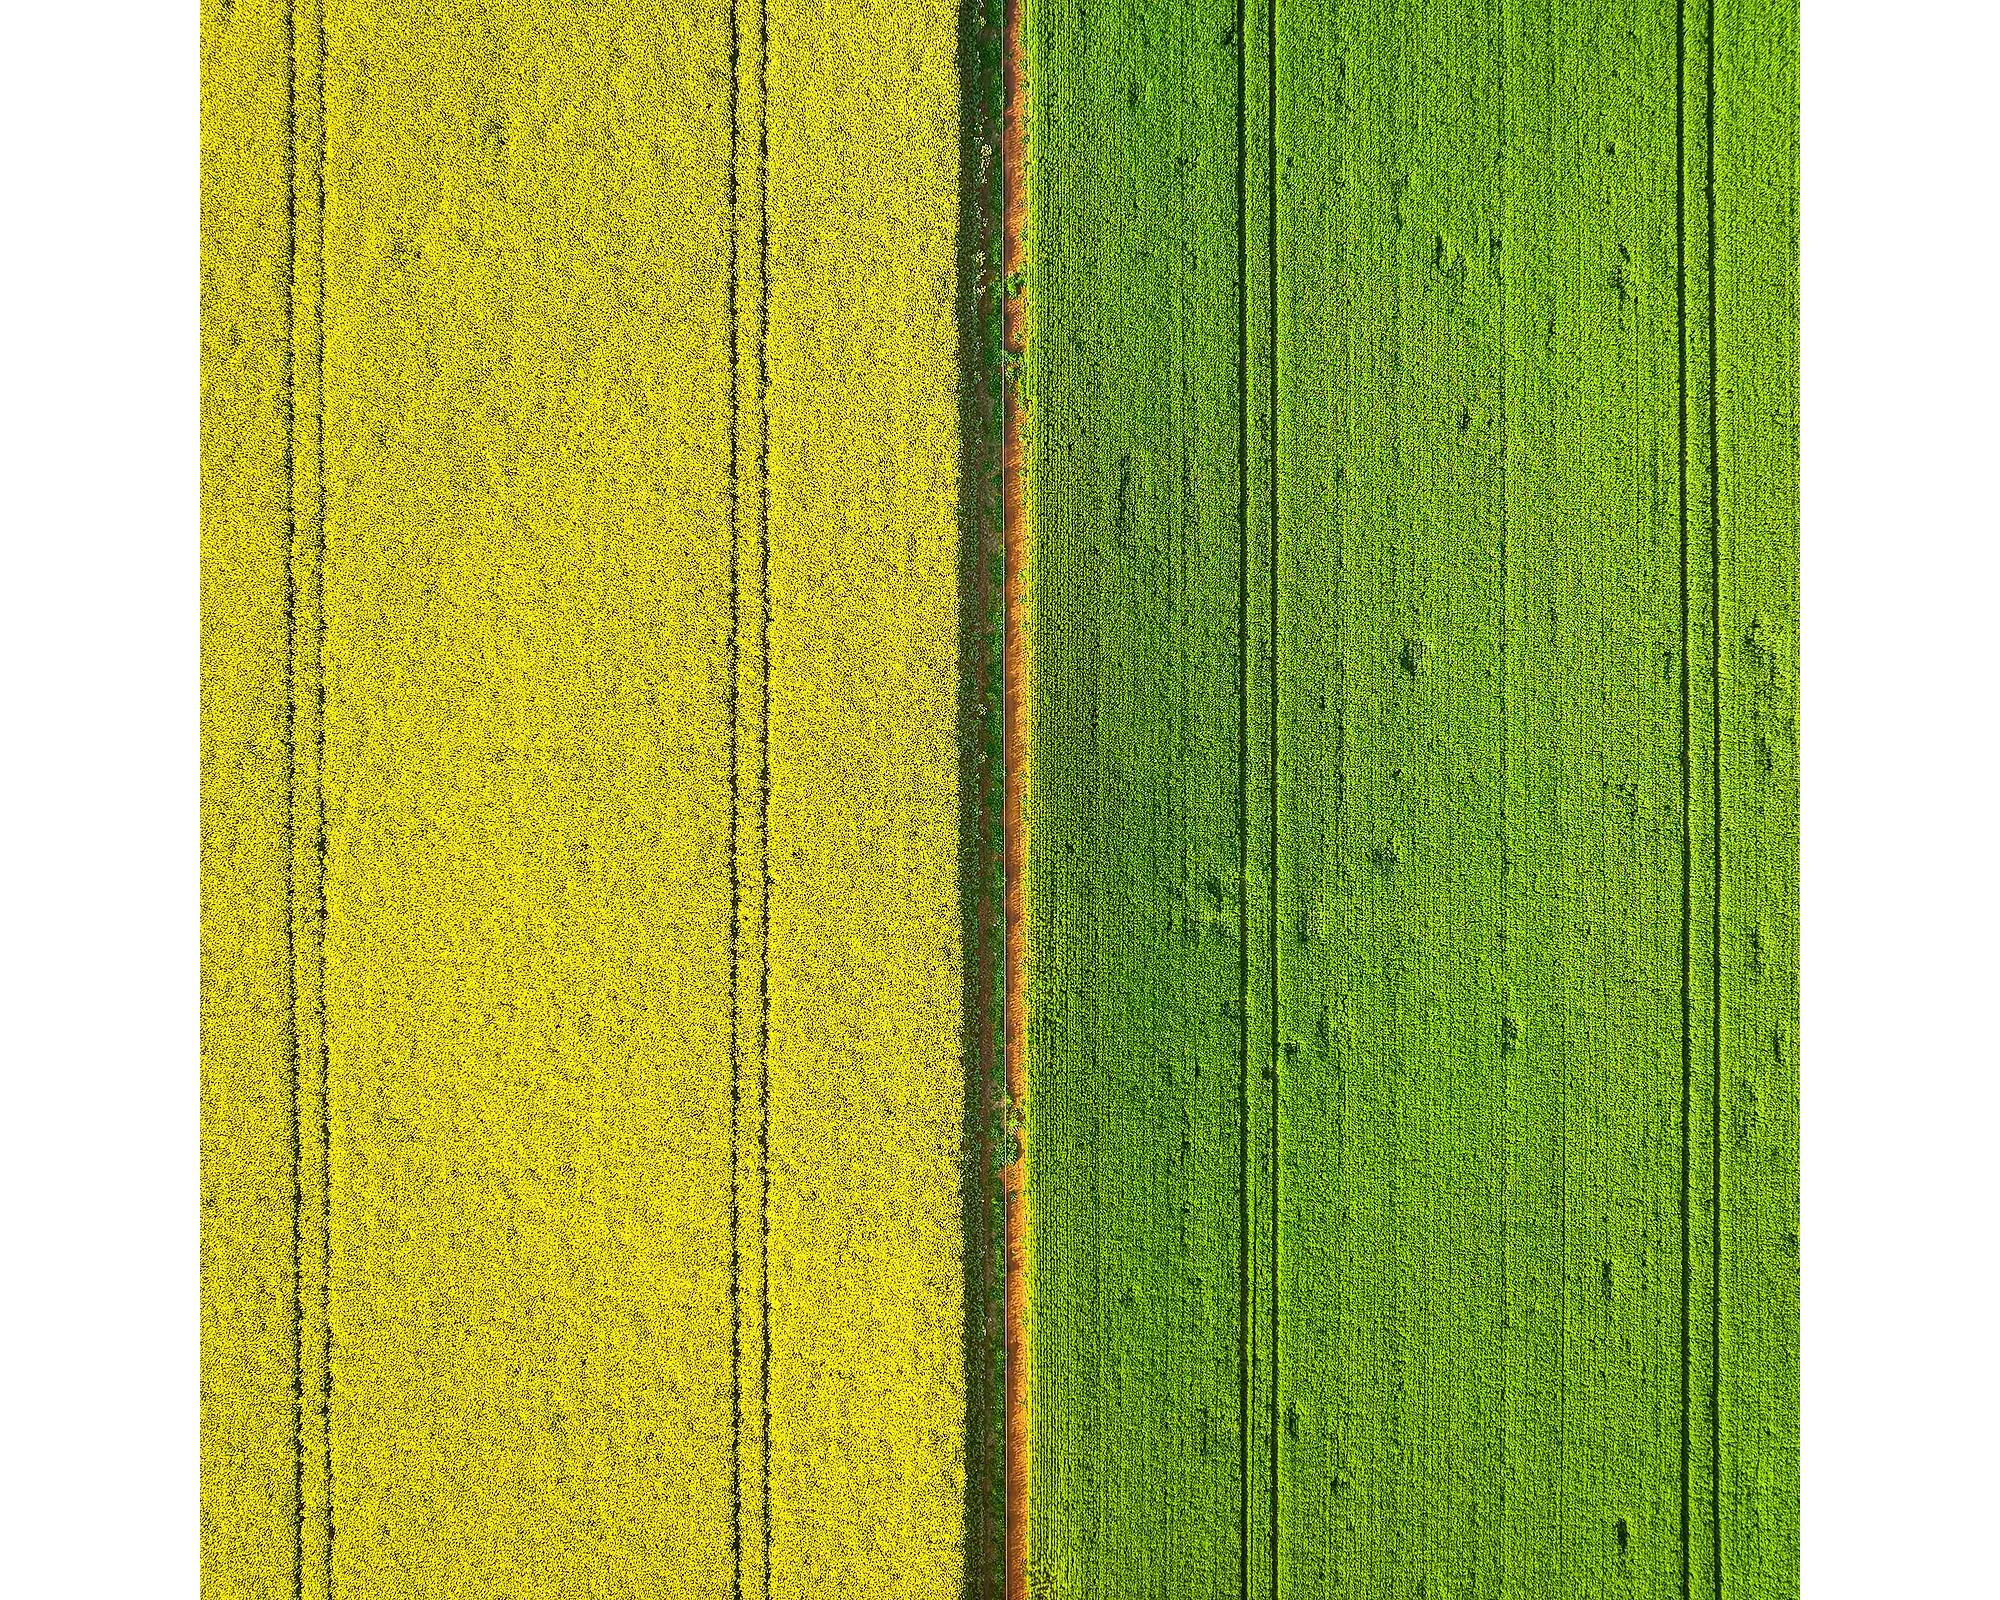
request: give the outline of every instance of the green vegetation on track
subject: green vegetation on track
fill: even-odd
[[[1037,1595],[1780,1596],[1797,1592],[1797,21],[1794,7],[1643,0],[1460,6],[1296,0],[1091,7],[1031,0],[1028,254],[1032,649],[1028,1039],[1033,1283],[1031,1580]]]

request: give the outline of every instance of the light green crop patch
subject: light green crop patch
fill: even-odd
[[[1797,1592],[1797,18],[1792,8],[1639,1],[1551,8],[1288,1],[1083,9],[1030,0],[1034,592],[1029,1045],[1035,1289],[1031,1585],[1046,1595],[1787,1595]]]

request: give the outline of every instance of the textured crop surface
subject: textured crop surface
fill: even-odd
[[[959,1594],[965,1579],[967,1326],[961,1160],[966,1150],[964,837],[962,631],[981,614],[961,601],[957,17],[897,0],[445,3],[244,0],[203,9],[203,1588],[210,1597]]]
[[[1774,1597],[1797,1593],[1797,15],[1787,0],[1493,4],[1028,0],[1027,438],[1029,442],[1028,1119],[1031,1300],[1030,1592],[1047,1596]]]

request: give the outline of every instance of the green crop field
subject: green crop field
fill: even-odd
[[[1781,1595],[1797,1591],[1796,880],[1796,18],[1785,4],[1136,4],[1027,3],[1031,669],[1028,1041],[1032,1343],[1031,1587],[1049,1595]]]

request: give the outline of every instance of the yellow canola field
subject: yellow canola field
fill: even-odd
[[[955,12],[899,4],[529,3],[211,1],[204,12],[203,1565],[205,1595],[958,1594],[963,1582],[964,1469],[958,776]]]

